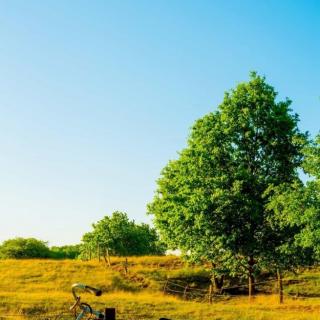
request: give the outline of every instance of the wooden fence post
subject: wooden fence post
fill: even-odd
[[[210,284],[209,288],[209,292],[208,295],[209,293],[208,300],[209,298],[209,303],[212,304],[212,300],[213,288],[212,284]]]
[[[124,264],[124,270],[126,276],[128,273],[128,259],[126,256]]]
[[[184,300],[187,300],[187,292],[189,288],[189,285],[187,284],[184,290],[183,296]]]
[[[168,283],[168,279],[167,278],[163,288],[163,293],[166,294],[166,291]]]
[[[277,268],[277,273],[278,285],[279,301],[280,304],[284,303],[283,302],[283,284],[281,271],[278,269]]]

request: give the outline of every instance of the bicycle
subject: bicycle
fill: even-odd
[[[111,308],[106,308],[104,312],[99,311],[95,310],[87,303],[81,301],[81,296],[77,292],[78,290],[82,290],[90,293],[96,296],[101,296],[102,292],[101,290],[81,283],[77,283],[72,286],[72,293],[75,300],[75,303],[70,307],[70,311],[73,312],[76,320],[80,320],[86,317],[91,319],[108,320],[115,320],[115,309]],[[77,309],[80,309],[79,313],[77,313]]]
[[[85,318],[93,320],[116,320],[115,309],[113,308],[106,308],[103,312],[95,310],[86,302],[81,302],[81,296],[77,294],[77,290],[82,290],[90,293],[96,296],[101,296],[102,292],[101,290],[81,283],[77,283],[72,286],[72,294],[76,302],[70,307],[70,311],[74,313],[74,318],[77,320],[81,320]],[[63,319],[63,315],[61,313],[56,320]],[[166,318],[161,318],[158,320],[171,320]],[[78,313],[77,309],[80,309]]]

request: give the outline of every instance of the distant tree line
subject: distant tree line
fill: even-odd
[[[49,248],[48,243],[34,238],[25,238],[17,237],[19,238],[9,239],[3,242],[0,246],[0,259],[24,259],[35,258],[58,259],[75,259],[80,255],[81,249],[81,245],[68,245],[60,247],[56,246]]]
[[[79,244],[75,245],[71,245],[57,246],[50,247],[50,258],[53,259],[75,259],[79,257],[81,253],[81,245]]]
[[[144,223],[139,224],[129,220],[127,214],[122,212],[115,212],[110,216],[106,216],[102,219],[93,225],[93,230],[83,235],[81,244],[49,247],[47,242],[32,238],[15,238],[4,241],[0,246],[0,259],[19,259],[36,258],[59,259],[83,259],[87,260],[95,258],[103,258],[110,265],[110,255],[121,256],[144,255],[163,255],[166,250],[166,246],[161,242],[155,229]]]

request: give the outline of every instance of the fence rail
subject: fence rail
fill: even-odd
[[[241,294],[231,294],[230,291],[237,289],[244,289],[249,288],[249,284],[233,285],[234,286],[223,287],[216,291],[211,283],[207,288],[199,288],[193,287],[188,283],[182,284],[181,281],[175,282],[172,280],[168,279],[163,282],[163,293],[168,294],[173,293],[181,296],[184,300],[188,300],[193,298],[198,299],[212,303],[214,298],[229,297],[239,297]],[[292,281],[294,281],[295,286],[301,286],[305,285],[306,280],[302,279],[298,280],[290,278],[283,278],[279,277],[281,278],[266,280],[253,283],[255,287],[260,285],[273,284],[277,284],[276,288],[279,299],[279,303],[284,303],[284,297],[288,297],[296,299],[304,299],[313,298],[320,299],[320,295],[318,296],[302,296],[299,292],[288,294],[290,293],[284,293],[284,288],[286,284],[292,284]]]

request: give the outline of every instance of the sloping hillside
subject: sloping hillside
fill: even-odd
[[[270,319],[320,319],[320,302],[319,295],[320,273],[316,270],[303,273],[285,284],[285,302],[282,306],[278,304],[273,282],[264,283],[259,295],[250,303],[245,295],[232,296],[228,294],[218,299],[214,299],[212,304],[208,303],[205,294],[200,298],[192,295],[192,289],[196,292],[205,292],[207,286],[206,279],[209,279],[209,271],[204,267],[189,266],[183,263],[176,257],[141,257],[128,259],[128,263],[122,258],[112,258],[112,267],[106,267],[103,262],[93,261],[88,262],[67,260],[63,261],[43,260],[8,260],[0,261],[0,318],[17,316],[21,317],[40,316],[54,317],[59,312],[66,311],[73,302],[70,290],[72,283],[80,282],[101,288],[104,292],[103,297],[94,297],[89,294],[84,294],[82,299],[99,308],[110,307],[117,307],[117,319],[158,319],[162,316],[174,319]],[[163,295],[163,285],[168,276],[173,286],[177,285],[177,289],[185,283],[190,283],[190,295],[185,297],[193,301],[184,301],[180,290],[173,290],[167,294]],[[261,294],[265,291],[272,294]],[[313,296],[308,298],[304,295]]]

